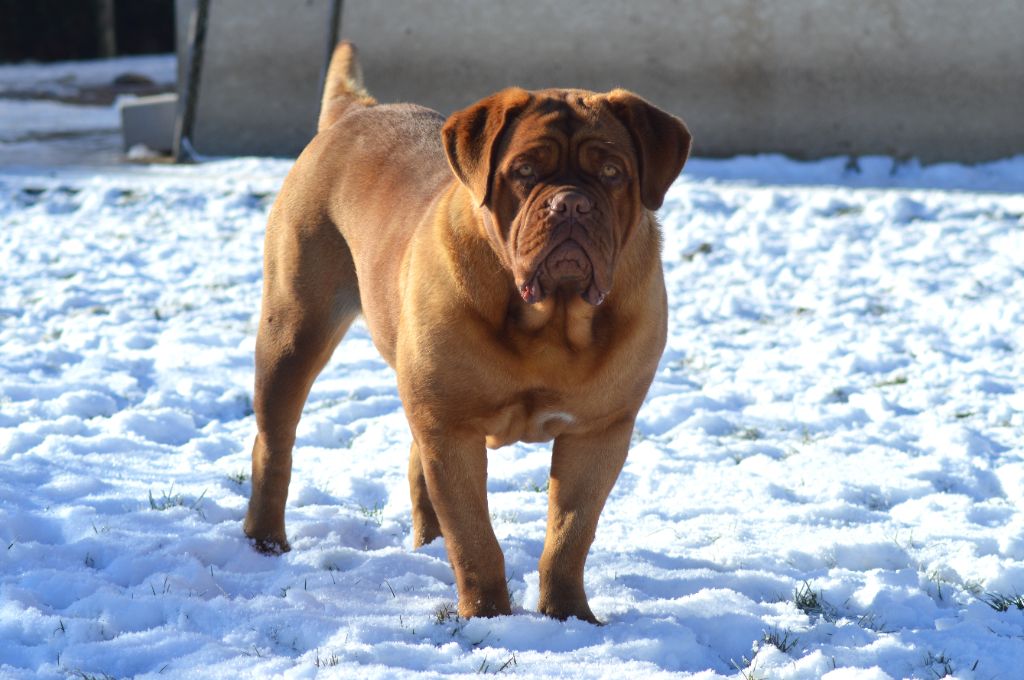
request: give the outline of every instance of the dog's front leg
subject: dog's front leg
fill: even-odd
[[[413,432],[429,497],[437,516],[455,574],[459,598],[458,611],[464,617],[493,616],[511,613],[504,566],[504,558],[490,522],[486,492],[487,462],[484,440],[480,436],[453,432],[424,434]]]
[[[577,435],[563,435],[556,438],[553,451],[549,491],[549,508],[547,532],[539,567],[540,583],[539,612],[562,620],[573,616],[592,623],[598,623],[589,606],[584,587],[583,575],[586,558],[595,534],[600,513],[625,461],[634,421],[630,418],[600,432]]]

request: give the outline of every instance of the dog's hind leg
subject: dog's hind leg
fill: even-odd
[[[261,552],[276,553],[289,550],[284,519],[296,430],[310,387],[359,311],[359,292],[351,252],[339,232],[331,225],[325,224],[309,228],[292,228],[283,217],[272,215],[267,232],[264,272],[264,295],[256,346],[256,370],[254,404],[258,433],[252,453],[252,493],[243,529]]]
[[[430,499],[418,446],[414,441],[411,447],[408,475],[412,505],[413,533],[413,547],[417,548],[430,543],[435,539],[442,535],[439,521],[436,512]]]

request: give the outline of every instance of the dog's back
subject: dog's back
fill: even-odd
[[[307,251],[310,260],[340,248],[350,254],[359,273],[358,307],[376,330],[373,338],[386,360],[393,362],[399,300],[397,270],[402,266],[403,256],[419,225],[408,221],[408,214],[425,214],[447,185],[457,182],[446,159],[440,131],[445,119],[434,110],[411,104],[378,104],[364,87],[355,47],[344,41],[335,48],[325,81],[318,133],[301,155],[285,181],[279,202],[272,211],[267,233],[269,249],[278,243],[293,252]],[[334,305],[347,310],[352,306],[347,302]]]

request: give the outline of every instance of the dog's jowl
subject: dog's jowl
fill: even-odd
[[[309,389],[356,315],[363,314],[377,348],[393,368],[413,438],[408,467],[416,547],[443,535],[456,578],[461,616],[510,614],[503,556],[490,524],[486,493],[487,449],[518,441],[552,442],[547,533],[539,564],[541,613],[596,622],[584,592],[583,571],[600,513],[625,460],[635,417],[652,379],[666,339],[667,304],[660,258],[660,231],[653,214],[686,160],[691,140],[684,123],[627,91],[505,89],[447,118],[417,105],[379,105],[363,90],[353,47],[344,43],[336,49],[328,74],[318,133],[290,171],[270,215],[265,244],[264,295],[257,342],[255,406],[258,432],[253,454],[252,496],[243,528],[261,551],[288,551],[284,519],[295,432]]]

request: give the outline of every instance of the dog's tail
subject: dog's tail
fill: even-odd
[[[355,46],[351,42],[341,41],[334,49],[326,75],[318,124],[318,132],[330,127],[352,103],[371,107],[377,101],[369,95],[363,85],[362,70],[359,63]]]

